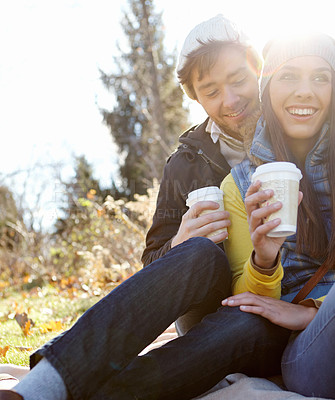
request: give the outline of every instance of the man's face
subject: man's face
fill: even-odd
[[[207,74],[199,80],[198,68],[192,72],[192,82],[198,101],[203,107],[211,119],[226,133],[236,138],[241,139],[246,129],[254,128],[260,115],[260,107],[258,91],[258,80],[256,72],[252,70],[250,66],[247,62],[245,51],[237,47],[232,46],[222,47],[217,61]]]

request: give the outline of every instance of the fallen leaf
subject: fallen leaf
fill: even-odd
[[[20,314],[16,313],[15,315],[15,319],[21,328],[23,333],[25,336],[29,336],[32,334],[31,329],[35,324],[34,323],[28,316],[26,313],[22,313]]]
[[[15,346],[13,348],[20,351],[31,351],[34,349],[31,347]]]
[[[48,332],[56,332],[60,331],[64,329],[64,324],[60,321],[50,321],[50,322],[40,325],[39,328],[41,333],[44,334]]]
[[[2,348],[0,346],[0,357],[5,357],[8,350],[9,350],[10,346],[6,345],[8,346],[6,346]]]
[[[28,320],[25,325],[24,328],[22,328],[23,333],[26,337],[32,335],[32,333],[30,329],[31,327],[31,320]]]

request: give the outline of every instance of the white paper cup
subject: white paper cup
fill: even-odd
[[[281,218],[281,224],[269,232],[266,236],[273,237],[285,237],[296,233],[299,187],[299,182],[302,177],[301,171],[293,163],[287,162],[274,162],[261,165],[262,166],[257,167],[252,177],[252,182],[259,180],[262,184],[260,190],[272,189],[274,192],[274,196],[270,199],[262,204],[261,206],[265,206],[273,203],[279,201],[282,203],[282,208],[265,219],[264,223],[277,218]]]
[[[205,210],[199,215],[201,215],[218,211],[224,211],[223,196],[224,194],[222,190],[215,186],[202,187],[204,188],[197,189],[189,193],[186,202],[186,206],[190,207],[200,201],[213,201],[219,203],[219,208],[214,210],[210,209],[211,210]],[[223,232],[227,232],[227,228],[223,228],[215,231],[206,236],[211,237]]]

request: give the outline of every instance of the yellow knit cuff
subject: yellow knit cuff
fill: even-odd
[[[252,267],[251,260],[251,256],[245,265],[245,271],[246,283],[248,288],[251,292],[263,295],[279,298],[281,293],[281,282],[284,273],[283,268],[280,261],[280,256],[278,259],[278,265],[276,265],[274,273],[270,275],[263,274]]]

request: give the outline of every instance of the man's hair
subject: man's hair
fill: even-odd
[[[199,80],[201,80],[205,75],[209,73],[217,61],[222,49],[232,47],[240,49],[241,51],[245,53],[246,59],[251,68],[259,78],[261,70],[262,62],[260,57],[256,51],[252,46],[246,46],[236,41],[223,41],[211,40],[205,43],[200,41],[199,40],[200,46],[189,54],[183,67],[178,72],[178,78],[180,83],[184,88],[187,93],[192,99],[196,100],[197,98],[196,94],[194,90],[192,76],[194,71],[197,70]]]

